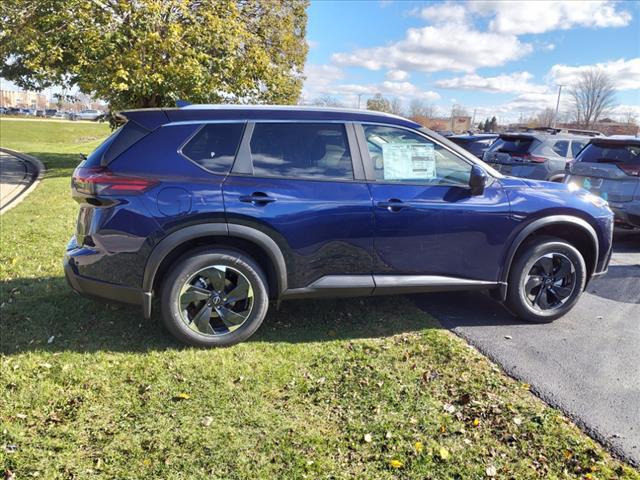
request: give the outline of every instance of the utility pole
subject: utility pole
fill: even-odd
[[[472,122],[471,121],[472,127],[472,129],[475,124],[476,114],[477,109],[475,108],[474,107]]]
[[[358,93],[357,95],[358,97],[358,101],[357,108],[360,109],[361,107],[361,99],[362,93]]]
[[[559,88],[558,93],[557,101],[554,118],[553,124],[553,128],[556,128],[557,124],[560,100],[562,88],[565,85],[558,85]]]

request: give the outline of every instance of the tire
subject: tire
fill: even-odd
[[[565,314],[573,308],[584,290],[587,278],[587,271],[584,259],[579,251],[564,240],[554,237],[543,236],[532,239],[518,254],[510,269],[506,306],[524,321],[536,323],[549,323]]]
[[[269,297],[266,276],[254,260],[242,253],[226,249],[198,251],[188,254],[177,261],[163,281],[160,300],[163,322],[170,333],[181,342],[198,347],[226,347],[248,339],[260,326],[267,312]]]

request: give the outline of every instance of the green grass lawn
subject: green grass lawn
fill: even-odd
[[[252,340],[225,350],[198,350],[177,345],[155,320],[144,321],[140,310],[90,301],[74,295],[64,281],[60,258],[74,227],[76,207],[69,195],[69,176],[81,153],[89,153],[110,130],[103,124],[0,120],[0,145],[40,157],[48,167],[44,180],[25,201],[0,218],[0,333],[0,468],[13,471],[17,478],[112,479],[168,478],[172,479],[423,478],[640,478],[639,473],[615,460],[564,417],[535,398],[525,385],[512,380],[403,297],[284,303],[279,312],[273,308]]]

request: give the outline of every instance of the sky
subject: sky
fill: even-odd
[[[363,108],[367,99],[376,93],[399,98],[406,108],[415,97],[435,105],[441,115],[449,115],[453,104],[461,105],[479,121],[490,115],[496,115],[500,122],[517,121],[547,107],[555,108],[559,85],[566,85],[561,98],[561,111],[569,108],[567,90],[580,72],[593,66],[607,71],[617,87],[615,116],[621,117],[631,110],[640,120],[640,2],[588,1],[526,1],[422,2],[402,0],[312,0],[308,13],[307,39],[309,46],[303,91],[303,101],[310,102],[322,95],[337,97],[345,106],[358,107],[358,93]]]

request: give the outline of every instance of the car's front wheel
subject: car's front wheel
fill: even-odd
[[[526,321],[543,323],[550,322],[564,315],[576,304],[584,289],[587,277],[587,271],[584,259],[577,249],[562,239],[544,236],[536,238],[523,248],[512,265],[510,270],[507,297],[507,305],[511,311]]]
[[[217,347],[228,346],[246,340],[258,329],[266,314],[268,307],[268,295],[266,278],[260,267],[249,257],[241,253],[230,250],[199,251],[182,258],[172,269],[164,281],[161,294],[161,308],[164,323],[171,334],[181,341],[194,346]]]

